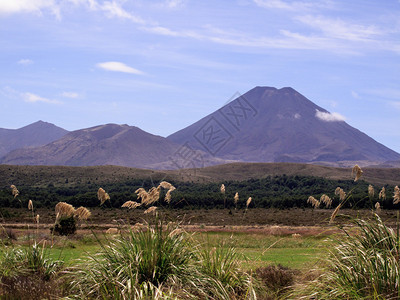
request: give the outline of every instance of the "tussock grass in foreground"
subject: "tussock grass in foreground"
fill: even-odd
[[[400,295],[400,274],[399,261],[400,253],[399,236],[395,233],[393,229],[387,227],[381,220],[378,215],[374,215],[374,220],[368,221],[357,219],[352,222],[356,225],[356,232],[349,232],[345,231],[345,238],[340,240],[327,259],[328,269],[318,279],[303,286],[297,290],[297,294],[291,296],[295,299],[399,299]]]
[[[175,224],[169,224],[165,226],[157,219],[155,226],[149,226],[143,231],[130,231],[114,238],[106,238],[105,242],[98,240],[102,249],[95,255],[89,256],[84,263],[70,270],[71,292],[82,299],[92,298],[115,299],[244,299],[250,299],[254,293],[251,278],[239,270],[236,254],[232,252],[202,252],[199,247],[193,245],[194,240]]]
[[[63,265],[62,261],[52,259],[49,255],[49,251],[45,244],[41,245],[35,242],[34,244],[28,247],[11,247],[2,249],[3,253],[0,258],[0,297],[5,297],[5,299],[45,299],[56,298],[62,295],[63,292],[57,279]]]

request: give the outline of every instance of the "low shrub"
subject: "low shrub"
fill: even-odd
[[[61,217],[56,223],[52,229],[51,227],[51,232],[52,234],[56,234],[66,236],[75,234],[77,229],[76,225],[76,221],[73,215],[69,217]]]
[[[281,295],[286,289],[294,284],[295,271],[281,265],[268,265],[270,266],[257,268],[255,271],[256,277],[267,289],[268,293],[275,295]]]

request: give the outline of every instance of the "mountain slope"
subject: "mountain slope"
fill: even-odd
[[[64,136],[68,131],[50,123],[39,121],[34,123],[18,129],[6,129],[0,128],[0,157],[15,149],[26,147],[32,147],[44,145],[56,140]]]
[[[352,127],[335,115],[318,106],[291,88],[256,87],[218,110],[195,123],[169,136],[168,139],[177,143],[188,142],[191,147],[209,152],[213,155],[224,159],[253,162],[310,162],[337,165],[341,162],[379,162],[400,160],[400,154],[384,146],[358,130]]]
[[[33,148],[15,150],[2,158],[1,163],[6,164],[29,165],[50,165],[83,166],[112,165],[143,168],[153,168],[174,169],[178,168],[179,161],[175,158],[180,150],[181,146],[162,137],[150,134],[136,127],[125,125],[107,124],[71,132],[60,139],[44,146]],[[191,164],[186,167],[193,167],[196,165]]]

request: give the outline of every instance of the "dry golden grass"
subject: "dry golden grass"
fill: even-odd
[[[246,209],[247,209],[252,201],[252,197],[249,197],[247,201],[246,202]]]
[[[339,211],[343,204],[343,202],[339,204],[335,209],[331,216],[330,220],[329,224],[330,222],[330,224],[334,222],[334,220],[336,217]]]
[[[170,190],[168,190],[165,197],[165,201],[169,204],[171,200],[172,199],[171,194],[172,191]]]
[[[220,188],[220,192],[223,194],[225,194],[225,190],[226,192],[225,187],[225,186],[223,183]]]
[[[159,186],[160,186],[165,189],[169,190],[173,189],[171,190],[175,190],[175,187],[171,184],[165,181],[161,181],[163,182],[160,182]]]
[[[33,208],[33,204],[32,200],[29,200],[28,205],[28,210],[34,211],[33,210],[34,206]]]
[[[234,203],[236,207],[239,200],[239,195],[237,191],[234,197]]]
[[[110,228],[106,230],[106,234],[110,234],[114,235],[119,233],[119,232],[118,228]]]
[[[386,191],[385,187],[382,187],[381,191],[379,193],[379,199],[382,200],[380,199],[385,200],[386,198]]]
[[[397,204],[400,203],[400,188],[397,186],[396,185],[394,189],[393,204]]]
[[[141,204],[134,201],[126,201],[121,207],[130,209],[134,209],[140,206]]]
[[[355,177],[354,181],[356,181],[362,176],[363,172],[360,167],[356,164],[353,168],[352,171],[352,175],[355,175]]]
[[[100,201],[100,205],[104,204],[106,202],[104,201],[110,200],[110,198],[108,194],[108,192],[107,194],[103,188],[99,188],[98,193],[97,191],[98,200]]]
[[[86,220],[91,216],[91,212],[86,208],[82,206],[75,210],[74,215],[80,220]]]
[[[156,206],[151,206],[153,207],[149,207],[146,211],[145,209],[144,214],[149,214],[155,211],[157,208]]]
[[[381,207],[379,202],[376,202],[375,205],[375,209],[377,214],[379,214],[381,211]]]
[[[19,194],[19,192],[15,185],[11,185],[10,187],[12,190],[12,194],[14,197],[15,199]]]
[[[320,201],[319,201],[312,196],[309,196],[308,201],[307,199],[307,203],[311,204],[313,208],[318,208],[320,205]]]
[[[346,197],[346,194],[342,188],[338,187],[335,190],[335,195],[339,195],[339,197],[340,201],[344,201]]]
[[[328,196],[325,194],[323,194],[320,199],[320,203],[324,203],[327,208],[330,208],[332,204],[332,199]]]
[[[74,207],[71,205],[65,202],[60,202],[56,204],[55,208],[55,212],[57,216],[56,219],[57,219],[60,217],[69,217],[74,215],[75,211]]]
[[[374,197],[375,193],[374,187],[370,184],[368,188],[368,195],[372,198]]]

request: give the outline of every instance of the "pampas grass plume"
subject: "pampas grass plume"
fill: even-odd
[[[246,203],[246,207],[247,209],[252,201],[252,197],[249,197]]]
[[[393,199],[393,204],[397,204],[400,203],[400,188],[397,186],[395,186],[394,191],[394,197],[393,195],[394,201]]]
[[[104,201],[110,200],[110,196],[105,191],[103,188],[99,188],[98,193],[97,191],[98,200],[100,201],[100,205],[104,204],[106,202]]]
[[[318,208],[320,205],[320,201],[319,201],[312,196],[308,196],[310,197],[308,198],[307,203],[310,203],[311,204],[313,208]]]
[[[385,187],[382,187],[381,191],[379,193],[379,199],[385,200],[386,198],[386,191]]]
[[[140,206],[141,204],[134,201],[127,201],[120,207],[131,209],[135,209],[135,208]]]
[[[158,208],[155,206],[153,206],[144,211],[144,214],[148,214],[153,212]]]
[[[381,211],[381,207],[379,202],[376,202],[375,206],[376,212],[377,213],[379,213]]]
[[[370,184],[368,188],[368,195],[372,198],[374,197],[375,193],[374,187]]]
[[[320,204],[321,202],[324,203],[327,208],[329,208],[330,207],[332,203],[332,199],[328,196],[325,194],[323,194],[320,199]]]
[[[19,194],[19,192],[15,185],[11,185],[10,187],[12,190],[12,194],[14,197],[15,199]]]
[[[77,216],[79,220],[86,220],[91,216],[91,212],[86,208],[82,206],[75,210],[75,216]]]
[[[352,175],[355,175],[355,177],[354,181],[356,181],[362,176],[363,172],[360,167],[356,164],[353,168],[352,171]]]
[[[71,205],[65,202],[59,202],[55,207],[55,211],[57,216],[56,219],[57,219],[64,216],[65,217],[69,217],[73,215],[74,215],[75,211],[74,207]]]
[[[234,197],[234,202],[236,206],[239,200],[239,195],[237,191]]]
[[[33,204],[32,200],[29,200],[28,205],[28,210],[29,210],[33,211]]]
[[[220,192],[223,194],[225,194],[225,190],[226,192],[225,187],[225,186],[223,183],[220,188]]]
[[[335,195],[339,195],[339,197],[340,201],[344,201],[346,197],[346,194],[342,188],[338,187],[335,190]]]

